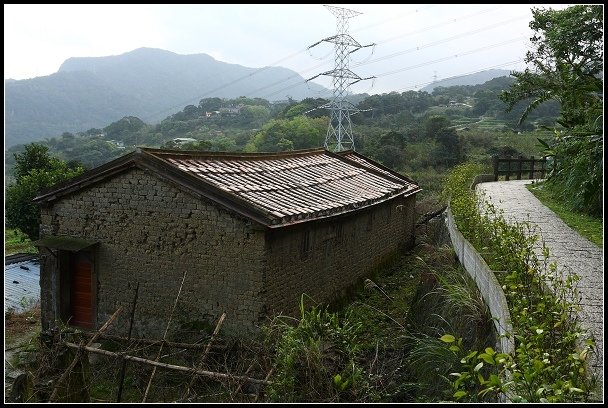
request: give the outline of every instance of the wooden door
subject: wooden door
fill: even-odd
[[[71,264],[70,291],[70,312],[71,316],[70,325],[86,328],[93,328],[92,289],[92,263],[82,257],[74,257]]]

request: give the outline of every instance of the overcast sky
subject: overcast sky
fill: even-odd
[[[58,70],[62,62],[71,57],[92,57],[122,54],[140,47],[159,48],[181,54],[207,53],[218,60],[250,67],[281,66],[295,70],[306,79],[334,68],[333,44],[323,42],[307,51],[308,46],[336,34],[336,18],[323,4],[265,5],[11,5],[4,4],[4,78],[22,79],[50,75]],[[350,35],[362,45],[376,43],[374,47],[362,48],[351,55],[350,69],[361,77],[377,76],[375,80],[361,81],[350,89],[356,93],[366,92],[371,94],[419,89],[433,81],[493,68],[521,71],[532,32],[528,26],[532,18],[531,7],[563,9],[568,4],[507,4],[435,5],[339,4],[337,6],[362,13],[348,19]],[[331,88],[331,77],[322,76],[314,81]]]

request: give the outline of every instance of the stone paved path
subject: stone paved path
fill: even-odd
[[[575,273],[581,278],[577,285],[582,298],[581,302],[582,310],[580,314],[581,325],[596,338],[597,346],[597,354],[590,361],[592,367],[599,377],[601,385],[603,380],[603,250],[570,228],[554,213],[540,202],[526,187],[533,180],[516,180],[481,183],[476,186],[478,193],[483,192],[487,200],[493,203],[497,209],[503,209],[505,220],[528,221],[538,226],[540,235],[549,249],[549,262],[556,262],[559,270],[565,273]]]

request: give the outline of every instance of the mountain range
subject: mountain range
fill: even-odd
[[[69,58],[62,64],[57,72],[51,75],[22,80],[5,79],[5,148],[61,135],[64,132],[79,132],[94,128],[101,128],[126,116],[135,116],[147,123],[155,123],[181,110],[187,105],[197,105],[202,98],[217,97],[230,99],[245,96],[252,98],[259,97],[270,101],[284,99],[286,95],[296,100],[307,98],[331,97],[331,91],[318,84],[307,82],[295,71],[281,67],[251,68],[219,61],[206,54],[181,55],[165,50],[149,48],[140,48],[117,56]],[[510,75],[510,71],[493,69],[474,74],[437,81],[421,90],[431,92],[437,86],[471,85],[481,84],[493,78]]]
[[[298,101],[307,97],[328,97],[332,92],[318,84],[304,82],[304,78],[292,70],[280,67],[251,68],[219,61],[206,54],[181,55],[161,49],[140,48],[117,56],[74,58],[67,59],[53,75],[21,80],[5,79],[5,147],[56,136],[64,132],[76,132],[105,126],[126,116],[136,116],[148,123],[155,123],[191,104],[198,105],[199,100],[206,97],[235,98],[240,96],[261,97],[268,100],[285,99],[285,94]]]
[[[498,77],[506,76],[510,76],[511,71],[499,69],[491,69],[476,73],[448,78],[434,82],[422,88],[421,91],[425,91],[431,94],[436,87],[464,86],[467,85],[479,85]]]

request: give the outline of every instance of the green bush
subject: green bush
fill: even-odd
[[[292,318],[279,317],[268,328],[269,340],[276,345],[275,372],[267,392],[269,399],[275,402],[338,402],[359,401],[366,398],[368,387],[362,370],[356,362],[355,357],[358,350],[357,341],[357,334],[360,328],[360,324],[352,322],[347,315],[340,319],[336,313],[331,313],[324,307],[314,306],[306,310],[304,304],[304,296],[302,296],[300,307],[301,316],[294,326]]]
[[[447,178],[445,194],[448,198],[458,227],[463,234],[480,252],[492,254],[487,260],[493,270],[507,271],[497,276],[504,290],[511,315],[515,345],[515,354],[495,359],[489,352],[469,351],[453,344],[455,336],[443,337],[443,341],[461,358],[462,366],[460,372],[454,372],[454,398],[459,401],[482,401],[490,393],[508,393],[512,401],[543,402],[579,402],[588,401],[595,385],[586,361],[594,350],[594,342],[580,327],[577,314],[581,307],[576,303],[576,283],[579,278],[575,274],[561,276],[555,263],[548,264],[546,260],[549,254],[547,247],[542,244],[542,259],[536,253],[538,237],[529,223],[510,223],[492,206],[477,198],[469,188],[475,167],[471,165],[465,165],[455,169]],[[504,383],[504,377],[485,377],[479,372],[484,364],[494,366],[494,374],[509,371],[511,381]]]

